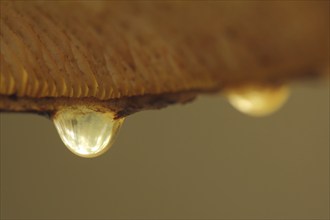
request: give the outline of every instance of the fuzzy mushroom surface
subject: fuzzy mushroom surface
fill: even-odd
[[[42,1],[1,1],[0,32],[1,55],[0,86],[0,110],[44,113],[55,112],[65,106],[80,104],[109,109],[119,118],[144,109],[165,107],[170,104],[192,101],[198,94],[216,92],[235,88],[249,84],[276,86],[296,80],[320,78],[328,74],[325,70],[329,64],[329,1],[210,1],[206,2],[192,1],[129,1],[125,2],[111,1]]]

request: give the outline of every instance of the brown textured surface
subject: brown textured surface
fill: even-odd
[[[17,2],[1,1],[1,26],[0,37],[1,47],[0,110],[29,111],[53,111],[57,107],[51,107],[48,100],[54,103],[69,102],[98,102],[119,112],[124,108],[137,107],[132,112],[141,109],[165,106],[170,103],[183,102],[202,92],[209,92],[246,83],[282,83],[307,76],[320,76],[329,61],[329,1],[252,2],[229,2],[225,1],[213,2],[178,2],[174,1],[162,2],[96,2],[92,1],[80,2]],[[159,102],[149,102],[158,98]],[[126,104],[117,105],[121,101]]]

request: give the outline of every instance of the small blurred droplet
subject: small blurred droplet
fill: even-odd
[[[70,151],[79,156],[89,158],[98,156],[104,153],[110,148],[119,129],[124,119],[119,119],[115,120],[113,112],[98,112],[86,107],[78,106],[80,107],[75,107],[65,108],[57,112],[54,117],[53,120],[61,139]]]
[[[275,87],[248,86],[231,91],[227,95],[228,99],[231,105],[239,111],[248,115],[257,117],[266,116],[276,111],[285,103],[288,98],[289,94],[289,90],[287,86]]]

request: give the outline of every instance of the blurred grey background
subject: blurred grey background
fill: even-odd
[[[1,114],[1,219],[239,219],[329,219],[329,85],[311,84],[294,86],[293,93],[287,104],[277,114],[264,118],[254,118],[243,115],[232,108],[222,96],[201,97],[191,104],[173,106],[162,110],[141,112],[128,117],[114,146],[103,156],[93,159],[80,158],[73,154],[63,145],[51,121],[40,116],[28,114]]]

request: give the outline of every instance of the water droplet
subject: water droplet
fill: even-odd
[[[287,86],[273,87],[251,86],[247,86],[245,87],[239,88],[233,91],[230,91],[227,95],[228,99],[232,106],[236,108],[239,111],[248,115],[257,117],[261,116],[265,116],[269,115],[277,110],[285,103],[288,98],[289,94],[289,90]]]
[[[98,156],[104,153],[110,148],[119,129],[124,119],[114,119],[114,114],[111,112],[101,112],[95,111],[86,107],[79,106],[77,107],[64,108],[56,113],[53,119],[58,132],[62,140],[69,150],[78,156],[90,158]]]

